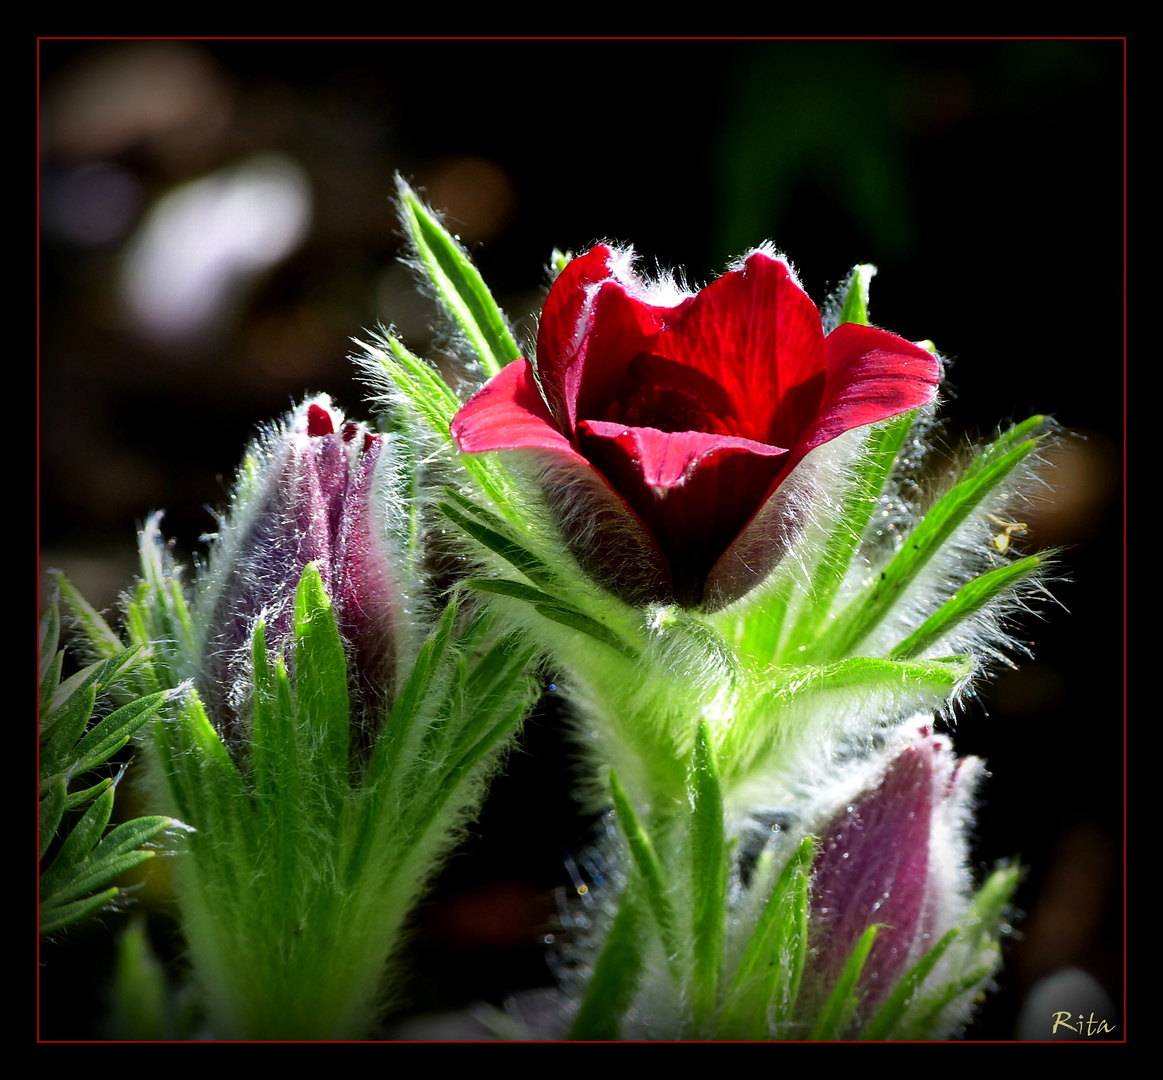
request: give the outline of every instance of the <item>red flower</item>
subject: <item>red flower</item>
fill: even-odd
[[[457,414],[450,429],[462,452],[536,450],[550,466],[541,479],[565,533],[584,564],[633,599],[673,597],[685,605],[721,604],[745,593],[776,558],[765,538],[781,528],[759,512],[806,454],[846,431],[881,420],[933,399],[940,371],[933,355],[900,338],[864,325],[843,324],[825,338],[819,314],[785,262],[760,251],[697,294],[659,296],[662,286],[648,286],[630,272],[630,255],[600,246],[567,264],[549,293],[540,322],[536,369],[526,360],[515,361],[493,378]]]

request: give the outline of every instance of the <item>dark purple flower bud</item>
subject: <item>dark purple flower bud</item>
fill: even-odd
[[[853,949],[869,926],[881,924],[858,983],[869,1006],[875,1005],[916,960],[956,923],[965,908],[966,881],[962,824],[980,767],[979,759],[955,760],[948,739],[930,734],[926,726],[891,761],[877,784],[851,801],[827,826],[816,862],[812,888],[813,941],[816,952],[817,992],[823,997],[830,991]]]
[[[272,656],[285,648],[293,628],[294,594],[305,566],[314,561],[330,597],[341,633],[350,648],[351,686],[357,701],[367,708],[388,700],[394,675],[398,605],[375,470],[384,440],[360,424],[345,420],[323,395],[302,406],[247,458],[252,478],[242,481],[230,519],[215,548],[208,584],[213,600],[201,671],[202,691],[220,725],[229,730],[243,717],[249,689],[250,645],[256,621],[265,620],[267,649]]]

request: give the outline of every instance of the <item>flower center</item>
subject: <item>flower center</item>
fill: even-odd
[[[634,427],[649,427],[667,433],[697,431],[713,434],[750,436],[741,430],[737,418],[732,415],[727,393],[715,380],[700,371],[655,354],[642,352],[632,360],[617,392],[607,406],[601,419]]]

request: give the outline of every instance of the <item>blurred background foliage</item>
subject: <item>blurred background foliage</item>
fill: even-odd
[[[1036,657],[1000,674],[953,728],[959,752],[985,755],[991,768],[978,824],[979,859],[1016,855],[1030,868],[1018,898],[1025,914],[998,994],[984,1009],[975,1037],[1013,1038],[1022,999],[1042,976],[1073,965],[1104,986],[1121,1029],[1123,876],[1122,579],[1124,52],[1122,41],[417,41],[40,42],[40,565],[61,567],[98,607],[109,607],[134,574],[134,529],[156,507],[187,559],[212,527],[247,438],[309,391],[325,391],[355,414],[362,396],[347,360],[351,337],[382,321],[439,363],[449,344],[404,266],[390,194],[398,170],[445,213],[527,341],[533,339],[551,247],[580,251],[599,239],[635,244],[645,269],[682,267],[697,286],[765,238],[787,253],[818,303],[857,261],[878,264],[871,311],[875,324],[915,339],[929,337],[950,360],[939,444],[952,454],[1002,421],[1048,411],[1071,433],[1053,455],[1051,500],[1028,511],[1029,547],[1066,545],[1057,607],[1025,626]],[[577,893],[594,823],[578,819],[567,792],[572,760],[552,694],[533,720],[466,851],[452,862],[417,928],[417,1013],[501,1000],[552,981],[543,942],[556,933],[556,900]],[[97,996],[112,982],[111,919],[42,951],[44,1001],[87,987]],[[163,956],[179,948],[148,880],[138,893]],[[99,1034],[100,1008],[42,1035]]]

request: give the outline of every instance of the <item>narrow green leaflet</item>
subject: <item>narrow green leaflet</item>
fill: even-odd
[[[955,530],[980,504],[982,500],[1001,484],[1018,465],[1038,448],[1036,440],[1028,440],[1012,450],[965,476],[932,507],[897,554],[860,599],[839,617],[812,654],[818,658],[850,655],[880,623],[894,606],[902,594]]]
[[[570,1039],[584,1041],[604,1041],[620,1039],[622,1032],[622,1022],[633,1003],[644,967],[643,901],[636,896],[632,886],[628,886],[621,898],[617,915],[605,939],[605,943],[570,1034]]]
[[[806,886],[814,853],[814,841],[810,837],[804,839],[795,853],[785,866],[763,910],[736,969],[726,996],[723,1010],[722,1029],[728,1038],[763,1038],[768,1036],[767,1011],[773,997],[782,1018],[793,1006],[805,954],[795,939],[799,924],[798,901],[802,885],[805,910],[801,914],[806,922]],[[778,986],[785,975],[787,986]]]
[[[124,645],[105,620],[86,600],[66,576],[58,572],[54,575],[57,587],[90,650],[92,655],[107,659],[112,657],[124,650]]]
[[[314,769],[329,794],[324,800],[330,804],[319,807],[322,813],[333,813],[348,789],[351,722],[345,650],[330,600],[324,587],[317,564],[310,563],[304,568],[295,595],[294,620],[295,654],[295,699],[304,737],[313,745],[315,760]]]
[[[829,532],[821,559],[813,575],[808,601],[804,605],[783,649],[784,656],[793,655],[800,646],[811,642],[830,614],[836,591],[842,583],[861,540],[864,536],[899,452],[909,434],[916,417],[915,410],[873,426],[863,453],[856,467],[853,482],[846,492],[839,520]]]
[[[667,959],[671,960],[677,955],[679,948],[676,918],[668,893],[667,885],[661,865],[649,836],[642,826],[630,800],[615,771],[611,770],[609,779],[616,820],[627,841],[651,911],[655,920]]]
[[[899,982],[873,1018],[861,1033],[861,1040],[878,1041],[888,1039],[916,996],[919,988],[959,934],[959,928],[955,927],[948,932],[926,953],[918,960]]]
[[[856,323],[862,325],[869,325],[868,306],[871,280],[877,271],[875,266],[868,264],[861,264],[854,267],[849,276],[847,292],[839,315],[839,323]]]
[[[889,653],[889,659],[909,659],[921,653],[975,614],[1002,593],[1037,570],[1045,561],[1037,556],[1029,556],[975,578],[964,586],[927,620]]]
[[[848,1021],[857,1004],[854,993],[865,963],[880,928],[880,924],[874,924],[866,930],[852,951],[831,994],[820,1012],[815,1026],[810,1037],[814,1041],[838,1039],[843,1028]]]
[[[504,559],[532,581],[541,584],[553,583],[555,579],[548,565],[536,555],[509,538],[469,518],[458,509],[447,502],[441,502],[438,507],[450,520],[475,540]]]
[[[403,222],[425,274],[439,298],[462,330],[489,377],[495,375],[508,363],[519,358],[521,354],[508,328],[504,317],[476,268],[464,250],[402,179],[398,179],[398,197]]]
[[[63,651],[55,651],[49,663],[41,656],[39,855],[42,860],[53,854],[40,876],[40,932],[54,932],[106,907],[120,892],[109,885],[117,876],[156,854],[145,846],[177,822],[162,816],[138,818],[120,825],[104,836],[113,808],[116,783],[110,776],[70,791],[74,778],[93,777],[93,770],[109,761],[164,706],[170,695],[164,692],[137,698],[127,684],[140,682],[149,654],[139,646],[126,650],[101,618],[62,575],[57,575],[56,588],[41,624],[41,649],[56,650],[59,631],[58,596],[64,594],[81,630],[91,636],[89,651],[103,657],[61,683]],[[93,713],[98,701],[106,694],[127,703],[93,724]],[[65,832],[53,852],[61,829]]]

